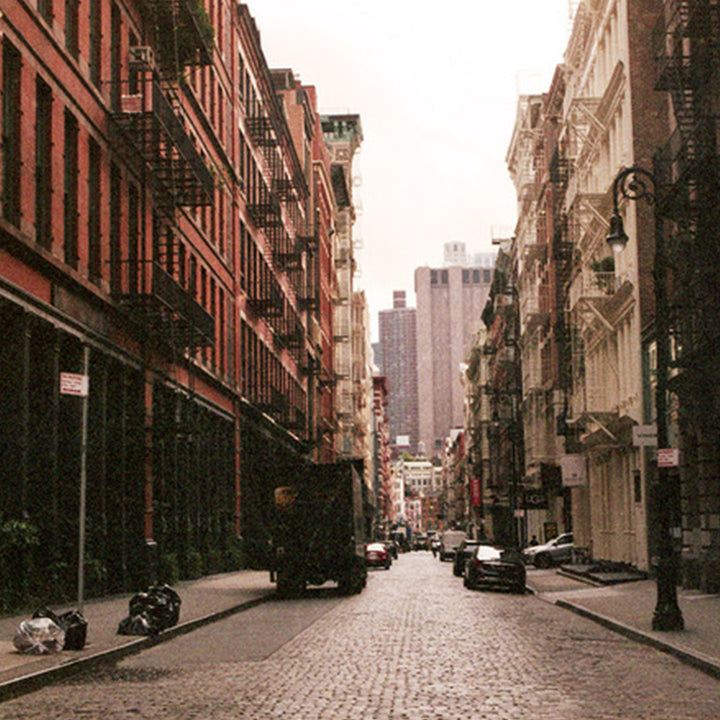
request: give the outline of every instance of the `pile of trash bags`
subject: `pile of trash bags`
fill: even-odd
[[[152,585],[144,592],[138,593],[131,598],[129,604],[129,615],[120,622],[117,633],[123,635],[156,635],[172,626],[176,625],[179,619],[181,600],[179,596],[173,589],[166,585]]]
[[[44,607],[35,611],[30,619],[21,622],[13,639],[13,644],[16,650],[24,654],[36,655],[58,653],[64,650],[80,650],[85,646],[88,626],[87,620],[79,610],[71,610],[58,615],[48,608]],[[179,595],[167,585],[151,585],[146,591],[135,594],[129,601],[129,615],[119,623],[117,633],[123,635],[137,635],[154,636],[177,624],[179,620],[181,600]]]
[[[13,646],[21,653],[35,655],[58,653],[63,650],[79,650],[85,646],[87,631],[87,621],[80,611],[72,610],[58,615],[48,608],[41,608],[34,612],[31,619],[21,622],[13,639]]]

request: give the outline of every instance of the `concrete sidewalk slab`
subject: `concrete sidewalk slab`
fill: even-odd
[[[528,573],[528,583],[539,598],[589,618],[609,628],[635,640],[650,645],[670,654],[720,679],[720,595],[707,595],[692,591],[678,590],[678,604],[684,617],[685,629],[681,631],[652,631],[652,619],[656,603],[656,584],[654,580],[643,580],[612,585],[595,586],[578,581],[574,587],[566,585],[559,590],[557,581],[546,581],[538,574]],[[566,577],[566,583],[574,582]]]
[[[275,595],[275,586],[270,582],[268,572],[248,570],[207,577],[194,581],[185,581],[173,586],[181,598],[180,620],[177,625],[154,637],[117,635],[118,623],[128,615],[129,600],[133,594],[90,600],[84,604],[83,612],[88,622],[87,644],[82,650],[61,652],[57,654],[36,656],[21,654],[15,650],[12,640],[21,621],[29,618],[31,614],[26,614],[0,618],[0,701],[26,692],[44,683],[86,668],[93,663],[121,657],[166,640],[269,599]],[[52,608],[61,613],[72,606]]]

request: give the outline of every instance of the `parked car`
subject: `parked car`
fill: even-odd
[[[457,549],[461,542],[467,538],[466,533],[462,531],[453,530],[449,530],[442,533],[441,537],[440,552],[440,560],[443,561],[454,558]]]
[[[564,533],[544,544],[528,547],[523,550],[523,558],[526,563],[534,564],[538,568],[547,568],[563,562],[567,562],[571,560],[574,547],[573,540],[573,533]]]
[[[388,570],[392,564],[392,559],[388,551],[383,543],[377,542],[375,543],[370,543],[366,546],[365,553],[366,563],[368,567],[383,567]]]
[[[458,577],[462,577],[464,573],[465,565],[470,558],[474,549],[479,545],[482,544],[480,540],[466,539],[461,542],[456,551],[453,560],[453,574]]]
[[[520,552],[512,548],[501,548],[490,545],[478,545],[473,551],[470,558],[466,564],[464,572],[464,586],[471,589],[483,587],[504,588],[516,593],[525,593],[526,587],[526,571]]]
[[[422,534],[418,534],[414,536],[413,545],[413,550],[429,550],[429,541],[426,535]]]

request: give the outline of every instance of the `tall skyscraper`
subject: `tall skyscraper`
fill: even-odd
[[[481,325],[481,314],[488,297],[493,271],[487,267],[450,266],[437,269],[423,267],[415,270],[415,287],[417,307],[418,428],[420,441],[424,446],[427,457],[431,458],[441,453],[444,441],[451,429],[463,426],[464,391],[461,379],[461,367],[466,359],[474,337]],[[462,256],[455,247],[451,256]]]
[[[416,309],[407,307],[405,291],[393,291],[393,309],[379,311],[379,352],[376,360],[381,374],[387,378],[388,396],[388,420],[391,446],[395,452],[406,450],[417,455],[418,431],[418,411],[416,341]]]

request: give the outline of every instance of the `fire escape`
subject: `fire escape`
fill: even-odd
[[[715,0],[673,0],[665,3],[654,33],[654,46],[656,62],[656,90],[669,91],[676,126],[668,141],[655,156],[655,173],[658,181],[659,209],[675,222],[674,235],[668,242],[671,269],[671,300],[673,311],[670,330],[675,334],[680,366],[690,366],[702,360],[717,347],[720,312],[717,301],[720,284],[717,259],[720,250],[717,229],[720,224],[718,157],[719,119],[717,115],[717,94],[714,80],[720,58],[720,4]]]
[[[307,329],[311,324],[308,318],[303,321],[303,312],[318,312],[317,289],[308,288],[309,279],[317,276],[311,269],[318,239],[313,235],[303,234],[306,222],[302,207],[308,189],[296,179],[302,177],[299,168],[293,168],[290,138],[285,136],[281,119],[275,120],[270,113],[279,112],[277,108],[264,109],[259,102],[248,106],[245,127],[249,140],[262,158],[262,164],[248,189],[247,212],[256,228],[264,234],[272,254],[272,260],[264,263],[253,285],[248,288],[248,306],[273,329],[275,353],[287,351],[306,377],[316,377],[320,364],[307,349]],[[308,431],[308,419],[305,407],[290,399],[278,390],[278,379],[268,378],[270,403],[261,404],[261,409],[285,428],[301,435]],[[292,292],[281,282],[282,276],[286,277]]]
[[[128,60],[128,77],[114,90],[115,102],[113,116],[121,144],[132,161],[138,161],[149,178],[156,213],[152,256],[149,260],[136,248],[129,248],[128,257],[111,259],[113,277],[118,278],[114,293],[121,307],[154,336],[177,350],[189,350],[212,345],[215,338],[214,319],[195,298],[196,290],[187,283],[187,274],[179,261],[177,239],[180,233],[174,216],[180,208],[193,208],[212,205],[215,182],[207,164],[188,131],[188,121],[183,111],[178,84],[179,67],[192,64],[206,64],[211,61],[212,31],[197,0],[143,0],[141,5],[147,16],[148,25],[155,30],[156,44],[131,47]],[[138,241],[143,248],[149,245],[140,237]]]
[[[610,126],[617,114],[627,82],[624,64],[618,60],[600,97],[575,97],[569,104],[567,132],[563,144],[563,153],[572,159],[572,168],[562,181],[565,187],[564,208],[567,226],[559,229],[572,244],[571,261],[561,260],[557,267],[566,277],[565,287],[568,315],[563,335],[565,359],[569,353],[571,360],[569,407],[563,425],[571,419],[581,427],[589,420],[603,426],[618,420],[617,408],[603,372],[612,354],[611,350],[625,308],[632,296],[632,285],[629,279],[618,274],[605,242],[611,205],[610,193],[594,191],[593,168]]]

